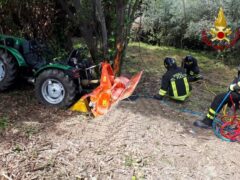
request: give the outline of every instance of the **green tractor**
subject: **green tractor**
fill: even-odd
[[[93,65],[87,60],[82,58],[81,53],[81,49],[74,49],[66,60],[60,63],[51,63],[45,58],[44,53],[48,51],[48,48],[42,44],[34,40],[28,40],[21,38],[11,37],[13,36],[0,35],[0,92],[5,91],[12,87],[19,78],[20,77],[26,78],[29,82],[33,82],[35,86],[35,93],[38,100],[43,104],[60,107],[68,107],[76,101],[76,97],[82,93],[83,89],[88,89],[95,86],[90,83],[98,83],[98,78],[96,70],[98,66],[97,65]]]

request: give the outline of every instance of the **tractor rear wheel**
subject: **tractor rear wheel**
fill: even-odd
[[[58,107],[69,107],[74,101],[77,93],[76,88],[76,86],[73,80],[61,70],[53,69],[49,69],[44,71],[37,77],[35,87],[35,93],[38,100],[43,104]]]
[[[3,50],[0,50],[0,91],[2,91],[6,90],[11,87],[14,83],[17,77],[17,71],[18,67],[16,62],[12,56]]]

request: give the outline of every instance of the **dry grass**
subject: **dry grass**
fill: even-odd
[[[133,102],[123,101],[104,117],[93,119],[87,116],[65,110],[45,107],[38,103],[34,97],[33,87],[25,85],[14,90],[0,94],[0,179],[82,179],[105,179],[130,179],[134,176],[138,179],[211,179],[226,178],[238,179],[240,175],[238,174],[239,160],[238,154],[239,144],[226,144],[215,137],[211,131],[207,132],[192,128],[192,122],[198,118],[175,110],[173,108],[186,108],[204,112],[214,96],[208,90],[216,92],[223,91],[231,80],[235,72],[210,57],[202,54],[165,47],[154,47],[141,44],[141,52],[137,44],[130,44],[127,55],[127,60],[123,67],[125,72],[135,73],[141,69],[145,69],[145,74],[136,92],[145,95],[154,95],[159,89],[160,76],[165,72],[162,62],[166,55],[173,56],[180,62],[181,58],[188,54],[192,54],[198,58],[206,80],[202,82],[193,84],[193,95],[186,103],[180,104],[169,102],[170,107],[151,99],[139,99]],[[229,145],[231,146],[231,153],[229,153]]]
[[[144,74],[141,82],[137,89],[136,93],[143,95],[151,96],[159,92],[161,81],[161,77],[166,71],[163,64],[163,61],[166,56],[173,57],[177,60],[177,64],[180,66],[183,57],[190,54],[197,58],[201,71],[201,73],[204,77],[204,81],[200,81],[196,83],[192,83],[193,90],[191,98],[187,102],[183,104],[169,103],[174,107],[191,109],[191,110],[204,112],[208,107],[214,96],[214,94],[227,91],[229,83],[231,83],[234,77],[237,74],[236,69],[231,68],[223,65],[221,61],[212,56],[205,53],[201,53],[193,51],[182,50],[170,47],[163,47],[151,46],[146,44],[140,43],[131,43],[129,47],[127,55],[127,59],[123,65],[124,69],[123,73],[129,73],[133,74],[140,70],[144,70]]]

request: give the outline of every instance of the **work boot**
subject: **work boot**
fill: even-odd
[[[194,126],[201,128],[207,129],[211,129],[212,127],[212,123],[214,121],[206,117],[202,120],[198,120],[193,123]]]
[[[154,99],[162,101],[163,100],[163,96],[162,96],[158,94],[153,96]]]

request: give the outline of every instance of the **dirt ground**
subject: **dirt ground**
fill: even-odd
[[[192,116],[173,110],[172,108],[153,99],[148,99],[140,98],[135,101],[123,101],[111,110],[106,116],[94,119],[88,116],[57,109],[46,109],[33,100],[29,101],[35,106],[31,111],[30,105],[24,105],[27,107],[21,111],[17,108],[8,115],[17,113],[19,118],[10,120],[15,124],[2,134],[0,144],[0,174],[7,179],[116,179],[120,180],[133,178],[142,179],[233,179],[239,179],[240,175],[239,170],[240,162],[239,151],[240,145],[237,143],[230,143],[224,142],[214,136],[213,131],[195,129],[192,125],[192,122],[200,117]],[[9,98],[9,107],[14,106],[13,98],[8,97],[8,95],[1,95],[1,100],[7,100],[4,98]],[[33,92],[29,89],[22,92],[31,96]],[[17,96],[15,100],[20,101]],[[2,110],[6,113],[8,109]]]
[[[37,102],[34,96],[33,87],[28,85],[23,85],[13,90],[0,94],[0,180],[56,179],[103,180],[112,179],[116,180],[139,179],[155,180],[160,179],[204,179],[239,179],[240,158],[239,154],[240,144],[224,142],[217,138],[211,130],[201,130],[191,126],[194,121],[203,117],[195,116],[181,112],[180,109],[187,109],[205,114],[208,107],[214,96],[211,92],[222,92],[233,77],[232,71],[225,67],[217,71],[219,67],[214,64],[215,70],[202,69],[206,80],[192,84],[193,89],[191,98],[181,104],[166,100],[167,104],[147,97],[159,91],[159,78],[163,71],[162,62],[156,61],[165,54],[179,54],[174,50],[166,50],[156,49],[148,52],[153,56],[151,60],[147,55],[148,62],[159,63],[159,69],[156,64],[148,63],[149,67],[145,69],[144,76],[134,94],[145,96],[132,101],[122,101],[103,117],[94,119],[89,115],[82,114],[60,109],[45,107]],[[138,49],[131,48],[131,53],[136,59],[130,58],[134,68],[139,56]],[[224,71],[227,75],[222,78],[216,78],[221,76]],[[183,56],[186,54],[180,54],[178,60]],[[156,68],[149,71],[151,66]]]

